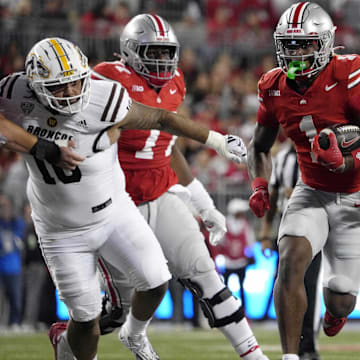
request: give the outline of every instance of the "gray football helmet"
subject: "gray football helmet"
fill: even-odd
[[[42,104],[53,109],[62,114],[67,115],[71,115],[79,112],[85,109],[89,102],[90,77],[91,73],[87,58],[76,45],[69,41],[61,38],[54,37],[44,39],[35,44],[29,52],[26,58],[25,65],[25,70],[29,81],[29,85],[36,94]],[[82,82],[80,95],[68,97],[57,97],[52,93],[52,89],[81,79]]]
[[[172,28],[167,21],[157,15],[145,14],[140,14],[131,19],[124,29],[120,37],[120,52],[121,58],[139,74],[145,78],[152,86],[158,87],[162,87],[171,79],[175,76],[175,72],[177,68],[179,57],[179,43],[175,34]],[[154,48],[158,48],[163,46],[167,53],[167,59],[161,58],[155,58],[150,54]]]
[[[294,77],[310,77],[319,73],[328,63],[333,55],[334,47],[334,36],[336,28],[327,12],[321,8],[318,4],[309,2],[299,2],[288,8],[281,16],[274,33],[274,37],[278,64],[285,73],[288,73],[291,62],[303,62],[308,61],[311,65],[296,72]],[[301,47],[305,48],[316,41],[318,49],[309,55],[293,55],[291,49]]]

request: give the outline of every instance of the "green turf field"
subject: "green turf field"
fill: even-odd
[[[152,326],[149,331],[149,336],[155,349],[159,354],[162,360],[229,360],[238,359],[229,344],[217,330],[175,330],[168,327],[158,327]],[[52,349],[46,333],[27,335],[0,335],[0,360],[50,360],[54,358]],[[360,360],[360,323],[345,328],[337,337],[329,338],[321,334],[319,339],[320,349],[322,360]],[[253,324],[254,331],[264,351],[271,360],[281,360],[280,353],[279,337],[274,326],[264,326]],[[130,352],[119,343],[115,334],[101,337],[98,360],[117,360],[134,359]]]

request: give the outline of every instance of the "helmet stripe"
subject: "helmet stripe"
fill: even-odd
[[[302,24],[302,20],[304,12],[309,2],[300,2],[296,7],[292,17],[289,22],[290,22],[292,28],[301,28]]]
[[[150,15],[150,19],[151,17],[155,25],[156,31],[160,33],[160,36],[165,36],[165,27],[163,21],[159,16],[155,15]]]
[[[56,39],[49,39],[50,43],[53,45],[53,49],[54,49],[57,56],[60,61],[62,66],[62,70],[67,71],[71,69],[67,60],[67,57],[64,52],[63,49],[59,43]],[[66,77],[66,72],[65,75]]]

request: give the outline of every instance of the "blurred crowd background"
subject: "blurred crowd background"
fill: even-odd
[[[45,37],[56,36],[64,37],[78,44],[88,57],[91,65],[106,60],[115,60],[120,46],[119,37],[125,24],[136,14],[148,12],[163,16],[172,24],[181,46],[179,66],[184,73],[187,86],[187,96],[180,111],[220,132],[240,135],[246,142],[250,140],[256,119],[257,103],[257,82],[261,74],[276,66],[273,42],[273,31],[281,13],[295,1],[289,0],[68,0],[0,0],[0,79],[12,72],[23,71],[25,56],[35,42]],[[53,288],[36,243],[25,192],[27,173],[21,155],[0,148],[0,325],[19,325],[32,327],[44,319],[44,323],[54,321],[54,302],[46,298],[36,307],[36,295],[40,299]],[[211,193],[219,209],[225,213],[228,202],[231,198],[248,199],[250,188],[246,166],[235,165],[218,157],[195,142],[179,139],[182,148],[195,174]],[[346,53],[358,52],[360,48],[360,8],[358,0],[317,0],[330,13],[337,28],[335,44],[344,46]],[[9,296],[14,305],[9,311],[9,303],[3,300]],[[258,223],[248,214],[255,229]]]

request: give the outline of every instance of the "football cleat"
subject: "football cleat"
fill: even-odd
[[[49,338],[52,345],[54,349],[55,356],[55,360],[73,360],[75,359],[68,344],[67,345],[66,341],[62,335],[64,331],[65,331],[67,327],[67,323],[62,323],[58,322],[53,324],[52,324],[49,331]]]
[[[119,339],[135,356],[135,360],[160,360],[160,358],[153,348],[149,340],[146,335],[141,334],[129,337],[126,327],[122,327],[119,332]]]
[[[332,337],[330,336],[335,336],[343,327],[347,321],[347,317],[337,318],[333,317],[328,311],[326,311],[323,322],[323,329],[326,335]]]

